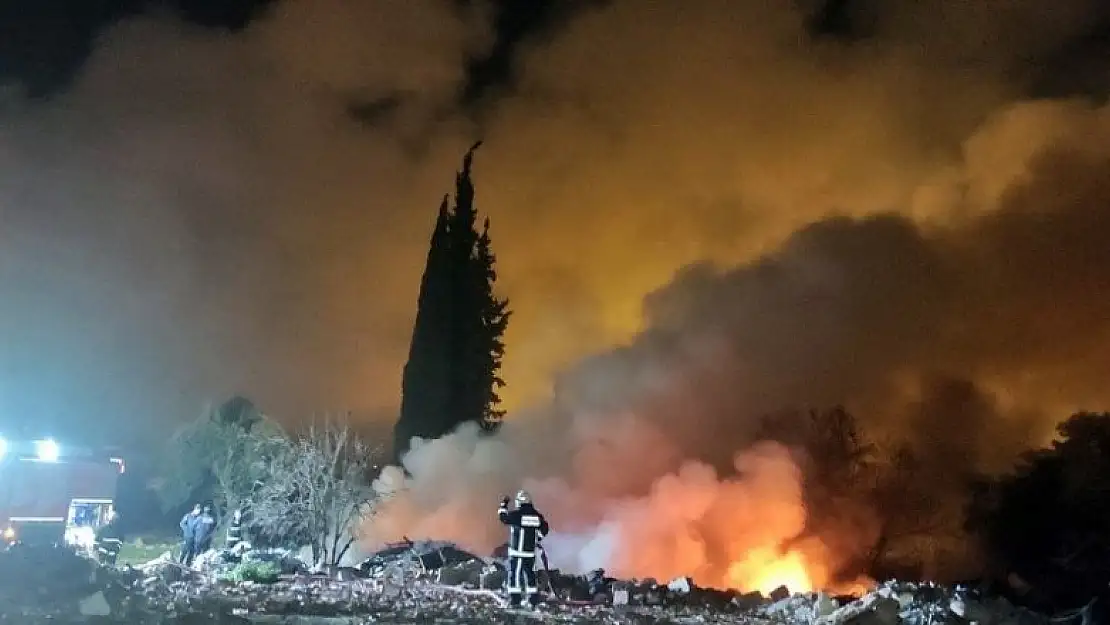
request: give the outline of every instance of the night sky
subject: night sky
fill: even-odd
[[[0,405],[6,424],[70,436],[105,436],[124,424],[131,439],[155,436],[208,403],[241,392],[290,424],[314,413],[349,410],[373,424],[394,419],[424,253],[436,209],[468,144],[485,139],[475,164],[479,208],[492,218],[503,292],[514,301],[505,374],[510,409],[542,403],[556,383],[604,413],[668,392],[656,410],[680,410],[705,427],[684,432],[689,448],[711,450],[721,429],[742,440],[751,416],[795,403],[852,405],[899,431],[925,406],[948,402],[1003,427],[1015,447],[1040,439],[1053,420],[1074,407],[1109,407],[1110,319],[1100,302],[1110,287],[1110,257],[1100,237],[1108,221],[1110,6],[1100,1],[827,0],[687,0],[681,3],[585,0],[430,0],[358,2],[339,0],[7,0],[0,7],[0,323]]]
[[[0,50],[0,74],[3,82],[19,84],[34,98],[47,98],[65,91],[81,70],[100,34],[121,20],[156,11],[170,12],[180,20],[235,36],[255,20],[265,17],[267,9],[280,0],[45,0],[11,0],[0,4],[3,32]],[[467,77],[459,92],[459,104],[470,106],[496,92],[512,88],[514,76],[514,54],[517,47],[556,29],[566,19],[579,11],[604,4],[606,0],[495,0],[487,10],[494,33],[489,46],[465,57]],[[454,0],[460,10],[479,4],[472,0]]]

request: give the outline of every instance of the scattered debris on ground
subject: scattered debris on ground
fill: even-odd
[[[1066,623],[1019,608],[1000,598],[983,597],[968,589],[889,581],[861,597],[833,597],[823,593],[792,594],[781,588],[766,598],[759,594],[699,588],[689,577],[670,580],[617,580],[598,570],[585,575],[565,575],[557,571],[540,572],[540,587],[546,591],[544,603],[536,611],[506,610],[502,588],[506,573],[500,560],[478,556],[448,543],[424,541],[389,546],[355,568],[339,568],[317,573],[285,551],[209,552],[188,567],[181,566],[167,553],[137,568],[103,569],[82,556],[61,549],[13,550],[0,555],[0,622],[121,623],[144,625],[207,623],[297,623],[303,625],[434,622],[459,623],[540,622],[579,623],[713,623],[836,625],[929,625],[975,623],[979,625],[1043,625]]]
[[[981,625],[1041,625],[1060,621],[1013,605],[1003,598],[984,598],[965,588],[950,588],[934,584],[889,581],[859,598],[834,598],[824,593],[799,594],[755,608],[754,612],[772,621],[783,623],[812,623],[820,625],[927,625],[945,623],[977,623]]]

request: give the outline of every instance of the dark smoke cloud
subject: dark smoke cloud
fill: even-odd
[[[283,3],[240,36],[221,35],[160,14],[128,20],[105,33],[72,90],[45,104],[8,99],[0,125],[0,290],[5,294],[0,399],[8,434],[22,421],[29,434],[54,433],[62,438],[112,434],[123,423],[128,434],[151,434],[233,393],[245,393],[288,420],[313,411],[353,409],[365,414],[394,406],[399,380],[397,356],[405,351],[428,216],[413,210],[440,195],[423,168],[450,173],[454,160],[453,129],[442,128],[443,146],[414,155],[405,148],[427,135],[464,76],[458,60],[483,44],[482,16],[429,2],[368,4],[315,1]],[[398,92],[406,104],[383,129],[367,129],[346,114],[354,102]]]
[[[482,522],[481,507],[502,490],[521,483],[541,493],[565,531],[553,548],[565,566],[578,569],[601,563],[628,574],[667,576],[686,570],[711,583],[759,585],[762,577],[732,569],[744,554],[760,553],[800,533],[805,516],[798,470],[790,458],[754,445],[759,417],[785,409],[848,405],[880,442],[909,442],[923,464],[920,489],[955,502],[964,494],[962,481],[974,472],[1004,469],[1020,451],[1040,441],[1077,401],[1110,402],[1100,378],[1110,354],[1110,321],[1101,302],[1110,285],[1110,252],[1100,243],[1110,215],[1110,187],[1103,176],[1110,152],[1091,141],[1110,130],[1106,110],[1078,103],[1020,105],[986,128],[991,137],[1007,136],[1005,125],[1042,117],[1063,128],[1030,152],[1013,181],[993,194],[994,202],[971,213],[954,204],[956,218],[924,224],[896,214],[823,219],[792,234],[776,251],[729,269],[705,264],[687,268],[645,300],[646,330],[624,347],[588,359],[559,378],[554,405],[536,415],[522,415],[497,439],[483,443],[470,429],[415,450],[405,464],[413,474],[409,492],[392,503],[367,528],[378,539],[402,527],[435,530],[486,549],[498,539],[497,526]],[[875,536],[856,521],[851,533],[799,547],[814,580],[867,549]],[[681,541],[648,556],[638,551],[647,539]],[[753,570],[789,566],[789,562],[764,562]],[[980,202],[963,182],[964,202]]]
[[[893,214],[861,219],[836,218],[814,223],[791,236],[777,252],[736,268],[692,267],[645,301],[649,329],[635,344],[607,357],[596,358],[564,380],[566,389],[580,389],[584,408],[598,395],[612,402],[614,388],[649,413],[662,405],[659,423],[667,423],[671,408],[686,407],[681,431],[699,438],[690,449],[712,450],[715,442],[736,440],[722,433],[733,429],[740,439],[754,417],[788,406],[824,406],[849,401],[869,412],[888,414],[885,401],[910,398],[936,421],[930,439],[954,428],[968,435],[989,424],[1004,405],[1046,407],[1055,415],[1081,402],[1105,402],[1098,373],[1106,363],[1108,323],[1100,300],[1110,286],[1110,257],[1100,239],[1110,213],[1109,188],[1101,179],[1109,153],[1091,142],[1106,132],[1106,110],[1075,103],[1032,104],[1006,114],[1013,123],[1025,123],[1035,111],[1074,127],[1047,140],[988,212],[938,225],[919,225]],[[659,373],[676,371],[687,378],[678,382]],[[997,445],[997,431],[983,432],[985,440]],[[700,417],[705,427],[690,427]]]
[[[566,564],[664,575],[692,572],[714,582],[755,585],[796,578],[802,566],[817,581],[842,544],[805,543],[784,562],[771,549],[806,525],[800,469],[781,446],[750,446],[758,417],[794,406],[849,405],[876,437],[910,440],[935,468],[998,468],[1072,408],[1106,405],[1108,252],[1100,237],[1106,225],[1107,108],[1085,101],[1028,99],[1051,68],[1082,66],[1085,93],[1105,63],[1075,57],[1106,18],[1106,4],[1095,0],[983,2],[949,0],[847,3],[858,38],[811,38],[814,4],[723,0],[600,3],[521,48],[513,94],[485,104],[480,128],[455,110],[472,59],[490,47],[488,6],[431,1],[288,0],[234,37],[184,25],[169,15],[145,15],[106,31],[73,89],[44,106],[6,95],[0,121],[0,404],[8,420],[74,434],[157,431],[210,401],[240,391],[287,420],[330,407],[388,418],[394,412],[429,228],[463,150],[480,133],[488,146],[476,163],[479,208],[492,216],[503,287],[515,310],[505,374],[516,412],[501,436],[481,441],[470,431],[425,445],[407,459],[415,479],[370,528],[369,541],[399,532],[459,538],[483,548],[501,538],[488,505],[522,483],[534,490],[560,529],[558,556]],[[622,551],[635,536],[659,546],[648,555]],[[1054,80],[1053,93],[1070,92],[1067,75]]]
[[[1068,410],[1107,402],[1098,372],[1106,370],[1105,253],[1098,240],[1108,113],[1083,101],[1026,102],[1042,59],[1058,60],[1106,11],[1094,1],[979,3],[953,1],[865,3],[851,10],[870,35],[851,43],[809,39],[807,3],[689,0],[678,5],[618,1],[579,15],[522,52],[516,92],[483,110],[484,151],[476,164],[480,208],[492,216],[504,292],[515,301],[506,372],[514,408],[545,396],[562,369],[555,405],[516,415],[501,437],[483,442],[464,435],[431,444],[409,459],[418,479],[383,522],[423,519],[429,533],[488,543],[499,537],[488,518],[489,501],[521,484],[517,463],[532,465],[532,484],[564,531],[564,555],[579,566],[599,560],[577,540],[614,549],[631,531],[682,542],[647,565],[669,574],[706,564],[710,579],[729,579],[722,567],[795,532],[803,520],[798,470],[780,448],[747,449],[757,416],[793,405],[849,404],[880,435],[909,437],[932,458],[961,459],[961,466],[998,466]],[[394,413],[427,237],[438,201],[477,129],[454,110],[470,59],[489,47],[489,12],[459,12],[452,3],[289,0],[232,38],[153,14],[122,23],[104,35],[72,90],[44,106],[9,97],[0,116],[0,407],[11,420],[69,432],[142,432],[194,414],[203,402],[241,391],[287,420],[329,407],[388,417]],[[742,540],[691,538],[688,528],[707,519],[732,525]],[[634,526],[654,511],[668,521],[654,529]],[[680,492],[690,516],[667,515]]]

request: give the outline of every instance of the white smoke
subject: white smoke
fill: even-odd
[[[552,534],[543,542],[552,567],[580,574],[598,568],[623,577],[653,577],[665,579],[688,574],[703,584],[769,589],[786,580],[802,586],[797,575],[787,578],[781,572],[767,588],[768,565],[745,570],[737,567],[750,552],[775,552],[779,546],[801,533],[805,523],[801,473],[786,449],[776,443],[761,443],[735,454],[733,476],[722,477],[708,464],[685,460],[670,470],[659,472],[659,457],[673,458],[673,448],[647,424],[625,414],[597,428],[607,439],[600,443],[581,427],[550,428],[552,422],[532,419],[508,423],[498,435],[486,438],[472,425],[435,441],[419,441],[402,461],[412,477],[406,480],[399,467],[389,467],[374,485],[380,492],[391,494],[364,528],[364,546],[370,547],[403,537],[448,539],[486,556],[507,538],[495,515],[498,498],[521,487],[529,491],[552,525]],[[819,552],[807,553],[806,571],[811,576],[825,568]]]

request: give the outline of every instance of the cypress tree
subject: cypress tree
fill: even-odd
[[[450,402],[448,391],[449,382],[443,345],[450,333],[450,295],[449,272],[448,199],[445,195],[440,206],[430,243],[418,298],[418,306],[410,346],[409,356],[403,371],[401,415],[394,429],[394,452],[398,458],[408,447],[409,442],[413,436],[423,436],[434,429],[435,421],[447,413]]]
[[[473,351],[474,362],[472,370],[479,377],[472,383],[476,393],[475,406],[483,414],[479,422],[484,431],[493,432],[500,426],[504,411],[499,408],[500,400],[499,390],[505,383],[499,375],[505,349],[503,338],[511,314],[508,298],[498,298],[494,290],[497,277],[496,268],[496,257],[492,250],[492,243],[489,233],[490,221],[486,218],[476,244],[476,256],[473,265],[477,273],[471,283],[476,287],[480,313],[476,317],[479,322],[476,332],[479,340]]]
[[[403,372],[401,414],[394,430],[394,452],[398,459],[407,450],[412,437],[439,438],[465,422],[476,422],[487,432],[497,430],[503,412],[498,409],[498,390],[504,383],[498,375],[505,347],[502,339],[510,314],[507,300],[496,297],[494,288],[497,275],[487,219],[479,233],[471,172],[473,153],[481,145],[479,141],[464,156],[462,170],[457,172],[454,206],[450,206],[447,196],[442,202],[431,239],[420,291],[409,356]]]

